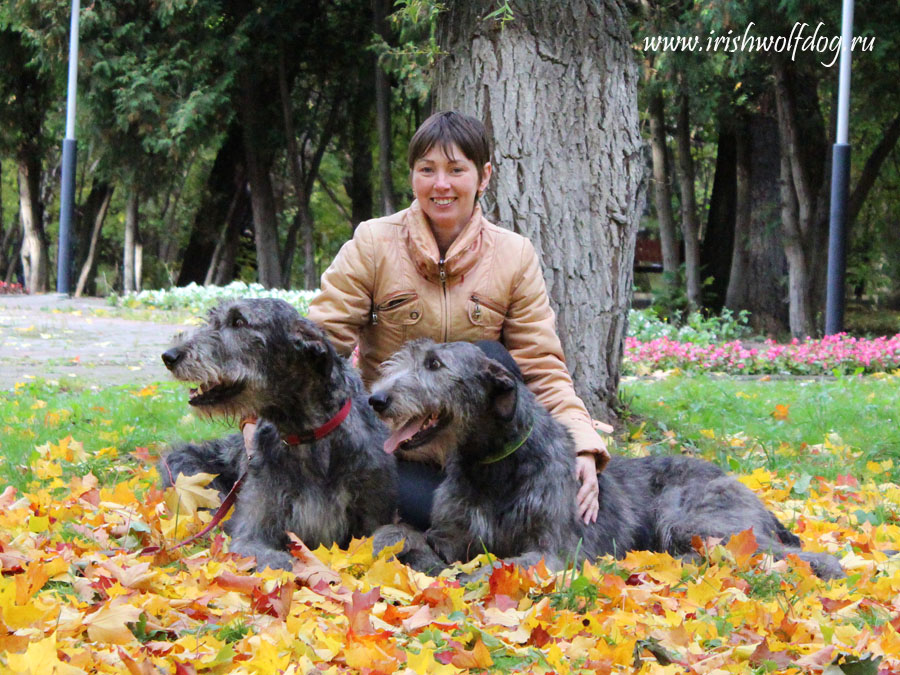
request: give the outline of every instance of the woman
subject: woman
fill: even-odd
[[[321,278],[322,293],[312,301],[308,316],[328,333],[338,351],[347,356],[359,344],[359,367],[367,387],[376,379],[377,367],[407,340],[428,336],[438,342],[495,340],[502,343],[517,362],[531,391],[573,435],[578,451],[576,466],[581,485],[577,497],[579,512],[586,523],[595,521],[598,508],[597,472],[608,461],[608,452],[581,400],[576,396],[564,360],[539,263],[532,245],[524,237],[491,224],[483,216],[477,201],[491,178],[488,141],[483,125],[476,119],[450,111],[429,116],[410,141],[408,159],[415,202],[405,211],[362,223]],[[417,457],[399,461],[401,516],[416,526],[427,527],[433,490],[439,481],[443,457]]]

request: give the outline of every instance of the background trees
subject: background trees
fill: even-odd
[[[837,71],[834,48],[822,47],[841,31],[838,4],[792,1],[780,3],[710,0],[699,3],[642,1],[635,19],[637,42],[643,49],[646,85],[643,106],[650,130],[665,128],[665,152],[660,131],[651,134],[657,194],[674,182],[681,188],[657,199],[654,204],[660,237],[665,244],[674,203],[680,206],[686,280],[685,306],[698,304],[697,278],[711,281],[701,304],[751,310],[756,328],[773,333],[789,331],[796,336],[815,334],[820,328],[824,301],[825,253],[827,242],[831,149],[834,139]],[[864,1],[856,3],[854,34],[869,41],[857,46],[853,58],[851,141],[853,145],[852,208],[883,196],[874,186],[897,190],[898,91],[887,83],[898,76],[896,59],[884,58],[897,44],[898,6]],[[896,251],[869,238],[852,211],[850,275],[860,279],[859,293],[881,298],[898,290],[896,267],[888,261]],[[787,36],[799,30],[802,42],[797,50],[754,47],[753,38]],[[650,48],[652,40],[661,36],[699,39],[699,48]],[[752,42],[733,51],[723,43],[719,51],[704,51],[708,39],[731,37],[741,46],[747,30]],[[706,226],[689,222],[698,210],[706,215]],[[878,259],[878,269],[894,271],[875,277],[869,265]],[[679,158],[673,169],[664,160],[674,150]],[[692,176],[687,158],[692,157],[697,168]],[[690,253],[696,242],[699,237],[700,256]],[[691,198],[699,194],[696,207]]]
[[[666,283],[653,283],[660,309],[750,309],[757,329],[779,335],[816,333],[823,303],[824,255],[837,68],[824,65],[834,54],[801,48],[791,53],[768,48],[700,50],[652,45],[657,37],[706,39],[789,35],[797,24],[827,39],[838,34],[837,5],[823,1],[650,0],[470,2],[445,7],[432,0],[153,0],[144,3],[98,0],[83,8],[75,251],[78,292],[97,293],[179,284],[258,280],[267,285],[315,286],[320,273],[359,221],[404,206],[409,198],[405,143],[419,122],[437,107],[456,107],[483,116],[495,139],[497,176],[485,205],[497,221],[526,233],[539,249],[564,340],[585,399],[602,411],[614,391],[623,320],[631,289],[631,254],[637,215],[645,235],[661,239]],[[59,149],[63,116],[69,0],[11,0],[0,6],[0,53],[6,65],[0,84],[0,279],[22,279],[33,292],[48,288],[55,271]],[[900,211],[898,39],[900,5],[857,0],[855,33],[876,41],[853,56],[852,164],[850,292],[881,307],[900,300],[900,239],[894,236]],[[642,171],[654,196],[645,211],[638,196]],[[642,139],[637,136],[632,98],[637,87]]]

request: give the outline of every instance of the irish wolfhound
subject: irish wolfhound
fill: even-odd
[[[792,553],[809,562],[817,574],[825,578],[844,576],[838,560],[829,554],[801,552],[799,539],[787,531],[750,490],[709,462],[687,457],[614,458],[599,476],[600,510],[596,523],[585,526],[576,515],[574,452],[571,436],[536,400],[525,384],[475,346],[466,343],[436,344],[425,339],[409,343],[384,365],[383,377],[375,387],[369,402],[395,431],[384,448],[416,448],[433,442],[455,449],[448,457],[446,477],[435,494],[431,527],[424,536],[403,525],[389,525],[375,533],[378,549],[405,537],[403,560],[423,571],[442,569],[446,563],[469,560],[484,550],[526,566],[543,557],[553,569],[574,555],[581,539],[581,552],[590,558],[606,554],[622,556],[631,549],[656,550],[682,556],[693,555],[693,536],[724,538],[752,527],[759,547],[781,558]]]
[[[396,477],[393,459],[381,451],[387,432],[367,403],[367,396],[357,372],[335,352],[322,330],[281,300],[257,299],[227,302],[210,311],[207,325],[182,338],[161,357],[176,379],[199,383],[191,392],[189,405],[209,414],[237,418],[257,416],[261,419],[255,437],[255,451],[248,460],[240,433],[224,439],[179,447],[162,460],[160,469],[165,485],[180,473],[208,472],[218,474],[214,487],[226,493],[243,472],[245,476],[229,526],[233,552],[256,557],[258,567],[291,568],[287,531],[297,534],[310,548],[335,542],[345,546],[351,537],[368,536],[380,525],[391,522],[395,510]]]

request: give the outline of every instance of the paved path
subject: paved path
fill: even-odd
[[[145,384],[170,379],[159,357],[173,336],[187,326],[124,319],[102,315],[108,306],[104,300],[93,298],[71,299],[51,294],[38,295],[0,295],[0,390],[6,390],[30,376],[59,380],[75,377],[84,382],[107,385],[126,384]]]

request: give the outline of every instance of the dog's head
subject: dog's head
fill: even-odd
[[[393,432],[384,445],[387,452],[399,451],[403,456],[442,456],[458,447],[473,433],[492,433],[492,429],[508,424],[515,417],[520,395],[520,381],[508,368],[489,357],[476,345],[464,342],[437,344],[430,340],[417,340],[407,344],[381,366],[381,378],[373,388],[369,402]]]
[[[163,362],[176,379],[198,383],[191,391],[189,402],[194,408],[211,415],[240,416],[255,415],[268,405],[276,378],[289,378],[296,372],[300,361],[310,364],[304,372],[328,376],[335,352],[320,328],[302,317],[292,306],[282,300],[261,298],[226,301],[209,311],[206,324],[188,334],[178,336],[171,348],[162,355]]]

